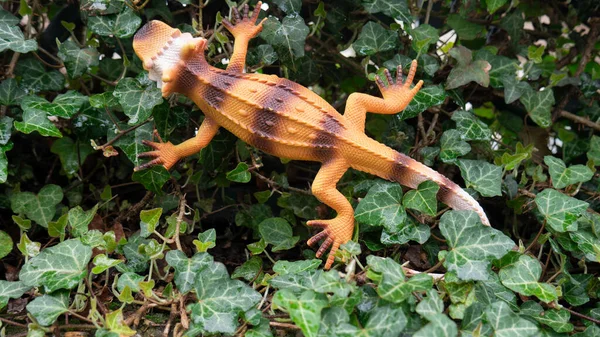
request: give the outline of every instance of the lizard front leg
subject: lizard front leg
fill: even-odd
[[[319,227],[323,230],[308,240],[308,244],[311,246],[322,239],[325,239],[316,253],[316,257],[321,257],[331,245],[331,248],[324,268],[329,269],[332,265],[334,261],[334,256],[340,245],[351,240],[354,227],[354,210],[349,202],[336,188],[336,184],[349,167],[343,159],[334,158],[329,161],[324,163],[316,176],[312,186],[312,192],[318,199],[336,211],[337,215],[334,219],[326,220],[312,220],[307,222],[307,226]]]
[[[388,83],[385,85],[379,76],[376,77],[376,82],[384,98],[382,98],[360,93],[353,93],[348,98],[344,114],[345,118],[361,131],[364,131],[365,125],[366,113],[370,112],[382,114],[394,114],[404,110],[423,85],[423,81],[419,81],[412,90],[410,87],[416,73],[417,65],[417,61],[413,60],[411,66],[406,82],[402,83],[402,70],[400,66],[397,69],[396,80],[395,84],[387,68],[384,72]]]
[[[249,18],[249,7],[246,3],[243,8],[243,15],[241,15],[236,7],[232,7],[233,15],[235,21],[235,25],[227,19],[223,17],[222,24],[235,38],[233,54],[227,67],[227,71],[238,72],[243,72],[247,51],[249,41],[261,32],[263,23],[267,18],[256,24],[261,8],[262,2],[259,1],[254,8],[253,15]]]
[[[206,116],[195,137],[187,140],[180,144],[174,145],[170,142],[163,142],[159,138],[159,142],[153,142],[145,140],[142,143],[149,146],[155,150],[138,154],[138,158],[148,157],[153,159],[148,162],[135,167],[134,171],[142,170],[155,165],[162,165],[168,170],[181,158],[197,153],[209,144],[218,131],[219,125],[213,120]]]

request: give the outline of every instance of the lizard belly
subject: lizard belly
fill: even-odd
[[[247,143],[263,151],[279,157],[298,160],[324,161],[339,149],[337,139],[346,131],[345,120],[340,114],[321,98],[310,90],[290,81],[272,76],[257,74],[235,74],[221,70],[213,71],[212,78],[204,80],[197,90],[190,96],[206,115]]]

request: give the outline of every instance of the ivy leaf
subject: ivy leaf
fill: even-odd
[[[14,244],[13,243],[12,239],[9,234],[8,234],[4,231],[0,230],[0,259],[1,259],[7,256],[12,250]]]
[[[536,195],[535,200],[538,210],[544,217],[548,225],[554,230],[558,232],[563,232],[577,229],[577,220],[586,210],[589,204],[588,203],[565,195],[553,189],[546,189]]]
[[[114,36],[118,38],[127,38],[132,36],[138,29],[142,21],[140,17],[132,10],[129,7],[125,6],[123,12],[116,14],[91,16],[88,20],[88,27],[95,33],[101,36]]]
[[[462,133],[455,129],[451,129],[444,132],[440,140],[440,145],[441,147],[439,156],[442,161],[446,163],[454,163],[457,157],[467,154],[471,151],[471,146],[467,142],[463,140]]]
[[[239,315],[253,307],[259,302],[262,297],[259,293],[241,281],[235,280],[231,280],[224,265],[219,263],[213,263],[211,266],[201,271],[195,281],[194,289],[195,289],[198,302],[189,306],[191,313],[191,319],[195,327],[207,334],[222,333],[228,335],[234,334],[238,324],[238,319]]]
[[[128,125],[134,125],[144,121],[150,117],[152,113],[152,109],[163,102],[161,90],[153,85],[144,85],[136,78],[125,78],[119,81],[113,93],[113,95],[119,100],[124,112],[129,118]]]
[[[91,222],[96,214],[99,205],[97,203],[91,210],[85,211],[79,206],[76,207],[69,210],[68,215],[68,222],[71,229],[71,232],[74,237],[78,237],[82,236],[88,232],[88,227]]]
[[[42,99],[36,96],[27,96],[22,99],[21,106],[23,111],[22,117],[23,121],[15,121],[14,126],[16,130],[26,134],[36,131],[43,136],[62,137],[62,135],[56,126],[49,120],[46,112],[34,107]]]
[[[15,70],[15,73],[21,77],[21,86],[33,92],[46,91],[59,91],[63,89],[65,80],[64,76],[57,70],[46,71],[41,62],[33,58],[28,58],[17,63]]]
[[[439,39],[439,34],[437,29],[432,26],[428,24],[422,24],[410,32],[412,38],[412,47],[418,54],[422,54],[426,53],[430,46],[435,44]]]
[[[89,96],[89,102],[92,107],[99,109],[112,108],[118,106],[119,102],[117,98],[113,95],[113,91],[107,91],[102,93]]]
[[[578,250],[584,253],[586,258],[591,261],[600,262],[600,239],[590,230],[580,229],[574,232],[569,232],[569,236],[577,245],[577,250]]]
[[[142,183],[146,189],[151,191],[155,193],[161,193],[163,185],[170,179],[170,173],[162,166],[154,166],[150,168],[140,171],[134,172],[132,176],[132,180]]]
[[[59,289],[72,289],[87,275],[87,266],[90,261],[92,253],[92,248],[82,243],[77,239],[71,239],[61,242],[55,246],[44,249],[41,253],[25,263],[19,274],[19,279],[29,286],[43,286],[48,293]],[[60,265],[60,270],[55,267]]]
[[[590,298],[587,290],[590,284],[594,278],[594,275],[588,274],[574,274],[570,275],[565,275],[559,280],[562,285],[562,293],[563,297],[567,302],[573,306],[580,306],[590,301]],[[564,278],[566,281],[562,282]]]
[[[74,90],[70,90],[63,94],[59,94],[51,103],[40,97],[34,95],[35,99],[31,99],[27,101],[28,107],[44,111],[49,115],[68,119],[78,112],[82,105],[88,102],[88,97]]]
[[[570,332],[574,330],[573,324],[569,323],[571,315],[568,311],[560,309],[550,309],[537,316],[533,316],[537,321],[546,325],[550,327],[555,331],[559,333],[565,333]]]
[[[115,333],[119,336],[132,336],[136,334],[136,332],[130,328],[125,324],[123,315],[121,307],[119,309],[106,314],[105,325],[106,328],[113,333]]]
[[[449,53],[451,56],[457,60],[458,64],[453,68],[448,76],[446,83],[446,90],[454,89],[467,84],[472,81],[475,82],[484,87],[488,87],[490,79],[489,77],[489,73],[491,66],[487,61],[481,60],[477,60],[473,61],[472,56],[472,51],[462,46],[458,46],[451,49]]]
[[[406,22],[412,22],[413,19],[411,15],[410,10],[405,0],[396,1],[394,0],[363,0],[362,3],[363,6],[367,12],[373,14],[381,12],[388,16],[401,21]]]
[[[169,139],[170,134],[178,127],[181,127],[187,125],[189,117],[189,110],[179,106],[171,107],[168,101],[165,100],[162,104],[158,105],[153,111],[154,124],[161,137],[165,140]]]
[[[8,159],[6,155],[6,152],[10,151],[13,147],[13,143],[11,141],[11,143],[4,145],[0,145],[0,183],[5,183],[8,177]]]
[[[5,106],[14,105],[19,105],[21,98],[25,96],[26,94],[25,90],[18,86],[17,81],[13,78],[8,78],[0,83],[0,105],[7,105]]]
[[[280,23],[276,18],[270,17],[263,25],[263,29],[260,36],[268,43],[274,47],[280,57],[285,60],[291,60],[293,65],[293,60],[304,56],[304,48],[306,37],[308,36],[309,30],[305,23],[303,18],[297,14],[287,15]]]
[[[280,275],[295,274],[301,273],[307,271],[312,271],[317,270],[318,266],[323,262],[319,259],[313,259],[309,260],[305,260],[297,261],[292,262],[284,260],[280,260],[275,263],[273,267],[273,271]]]
[[[551,110],[555,102],[553,91],[551,88],[546,88],[544,91],[538,91],[528,90],[521,95],[520,101],[525,107],[533,121],[540,126],[545,128],[551,126]]]
[[[100,274],[104,272],[108,269],[117,265],[123,262],[122,260],[109,258],[104,254],[99,254],[94,257],[93,262],[94,266],[92,269],[92,273],[98,275],[96,274]]]
[[[501,232],[493,228],[481,224],[480,219],[476,213],[472,211],[448,211],[441,217],[439,226],[442,234],[447,240],[448,245],[450,249],[444,261],[444,266],[450,271],[454,271],[460,280],[487,280],[490,276],[490,260],[500,258],[513,248],[514,242],[508,237]]]
[[[442,300],[439,296],[436,290],[431,289],[426,292],[427,296],[423,298],[423,300],[417,304],[416,309],[417,313],[423,318],[427,318],[431,315],[439,314],[443,312],[444,308],[444,304]]]
[[[293,293],[287,290],[279,290],[273,297],[273,304],[286,309],[289,313],[292,320],[302,331],[305,336],[310,337],[316,337],[319,330],[319,326],[321,317],[321,312],[328,304],[327,298],[324,294],[320,294],[310,290],[304,291],[300,297],[296,297]]]
[[[67,175],[71,176],[77,173],[80,167],[85,161],[88,155],[94,151],[91,146],[87,143],[74,142],[70,137],[64,137],[54,141],[51,148],[51,152],[59,156],[63,169]]]
[[[417,242],[421,244],[425,243],[430,237],[430,230],[429,226],[422,224],[418,224],[410,218],[407,219],[409,220],[405,222],[402,227],[399,231],[395,233],[390,233],[386,231],[388,230],[383,229],[380,239],[382,244],[388,245],[397,244],[404,244],[412,240]]]
[[[439,189],[439,185],[432,181],[427,180],[419,184],[416,190],[408,191],[405,195],[403,199],[403,205],[405,208],[409,208],[417,210],[423,213],[434,217],[437,213],[437,201],[436,196]]]
[[[24,293],[28,291],[32,287],[25,284],[21,281],[17,281],[13,282],[10,281],[0,280],[0,309],[4,308],[8,303],[9,299],[17,299],[21,297]]]
[[[249,50],[247,61],[247,65],[254,66],[262,65],[267,66],[272,64],[278,60],[278,56],[274,48],[269,44],[263,44]]]
[[[398,39],[396,33],[385,29],[384,27],[377,23],[370,21],[364,25],[357,39],[353,44],[353,47],[359,55],[373,55],[380,52],[391,50],[396,48]]]
[[[512,103],[521,97],[524,93],[528,91],[532,91],[531,86],[526,82],[522,81],[518,81],[514,75],[507,75],[502,78],[502,82],[504,87],[504,97],[505,103],[509,104]]]
[[[461,40],[472,40],[476,38],[482,34],[485,30],[483,26],[479,24],[471,22],[461,16],[457,14],[450,14],[447,19],[447,23],[456,33]]]
[[[489,72],[490,81],[490,85],[495,88],[501,88],[503,85],[503,79],[506,77],[510,77],[514,78],[518,67],[518,63],[513,59],[504,56],[500,56],[492,54],[489,50],[483,49],[476,53],[474,60],[482,60],[487,61],[491,65],[491,69]]]
[[[445,90],[440,86],[426,86],[420,90],[414,97],[406,108],[400,113],[396,116],[399,120],[403,120],[415,117],[419,114],[431,107],[441,105],[445,101],[446,97]]]
[[[478,160],[459,159],[457,164],[461,171],[461,174],[465,181],[468,187],[471,187],[478,191],[481,195],[487,197],[500,196],[501,194],[502,168],[484,161]]]
[[[492,304],[483,312],[486,320],[491,326],[494,331],[494,336],[499,337],[525,337],[532,336],[539,332],[535,324],[528,320],[520,317],[511,310],[506,303],[500,301]]]
[[[214,248],[216,245],[216,232],[214,228],[212,228],[198,234],[198,239],[193,241],[193,243],[196,247],[199,253],[200,252],[205,252],[209,249]]]
[[[251,178],[251,174],[248,170],[248,166],[245,162],[240,162],[236,167],[236,168],[226,173],[226,178],[231,181],[236,182],[245,183],[249,182]]]
[[[501,268],[499,276],[503,285],[512,290],[526,296],[534,296],[547,303],[557,299],[558,296],[554,287],[549,284],[538,282],[542,272],[541,264],[538,260],[527,255],[522,255],[512,263]]]
[[[38,224],[46,228],[48,227],[48,223],[52,220],[56,212],[56,205],[62,201],[63,197],[62,188],[57,185],[50,184],[44,186],[37,195],[30,192],[20,192],[16,193],[11,196],[11,207],[14,213],[25,214],[30,219],[34,221]]]
[[[88,47],[81,49],[72,40],[68,40],[60,44],[58,55],[64,63],[68,74],[71,79],[79,77],[88,71],[91,67],[99,65],[99,54],[95,47]]]
[[[142,163],[142,159],[137,157],[141,153],[152,149],[142,144],[142,140],[153,140],[153,127],[151,123],[148,123],[137,128],[132,132],[126,134],[113,143],[114,146],[118,146],[132,163],[136,166],[140,165]],[[118,131],[115,129],[110,129],[107,133],[107,139],[110,140],[115,137]]]
[[[405,301],[414,292],[423,292],[429,289],[433,286],[433,279],[430,275],[424,274],[418,274],[413,276],[407,280],[401,265],[389,258],[383,258],[371,255],[366,258],[371,271],[377,274],[371,274],[370,278],[379,280],[377,292],[381,298],[394,303],[400,303]]]
[[[235,269],[231,276],[233,278],[242,278],[249,282],[255,280],[259,274],[262,270],[263,266],[263,262],[261,257],[257,256],[253,256],[245,262],[240,266]],[[276,262],[281,262],[280,260]]]
[[[489,141],[491,138],[491,132],[488,126],[484,123],[481,120],[471,113],[463,110],[457,110],[452,115],[451,119],[456,122],[457,128],[463,140],[468,140],[472,141],[474,140]]]
[[[389,337],[400,336],[402,331],[405,329],[408,322],[408,319],[402,308],[403,307],[382,303],[381,302],[375,308],[370,311],[367,322],[364,324],[364,328],[360,329],[358,333],[353,333],[349,336],[381,337]]]
[[[63,290],[50,294],[45,294],[36,298],[26,305],[27,310],[36,320],[41,326],[49,326],[53,324],[60,315],[69,311],[69,298],[70,292],[67,290]]]
[[[458,335],[458,329],[457,324],[453,321],[447,316],[443,314],[434,314],[426,317],[429,321],[429,323],[417,331],[414,335],[416,337],[428,337],[432,336],[455,337]]]
[[[600,137],[598,136],[593,135],[591,139],[590,144],[589,150],[587,154],[588,159],[593,161],[595,166],[600,166]]]
[[[505,5],[508,0],[486,0],[487,9],[490,14],[492,14],[497,10],[504,5]]]
[[[24,35],[19,26],[17,26],[19,21],[18,18],[16,24],[12,18],[16,18],[9,13],[3,10],[4,15],[5,17],[12,16],[11,20],[4,20],[0,21],[0,52],[2,52],[9,49],[15,52],[26,53],[39,49],[37,43],[34,39],[25,40]]]
[[[277,217],[273,218],[269,218],[262,221],[259,225],[259,231],[262,237],[267,244],[273,244],[273,251],[287,250],[293,248],[299,238],[298,236],[292,236],[292,228],[288,222],[282,218]]]
[[[560,159],[553,156],[545,156],[544,161],[548,167],[549,173],[552,179],[552,183],[555,188],[560,189],[570,185],[591,180],[594,174],[591,169],[584,165],[572,165],[567,168],[565,163]]]
[[[275,3],[279,8],[280,9],[287,14],[299,13],[302,4],[302,0],[274,0],[273,3]]]
[[[358,222],[371,228],[383,226],[389,233],[397,233],[406,218],[406,213],[402,204],[402,188],[398,183],[383,181],[377,181],[369,190],[366,196],[359,203],[355,212],[355,218]]]
[[[146,238],[152,234],[153,234],[159,221],[162,214],[162,208],[156,208],[148,210],[142,210],[140,213],[140,237]]]
[[[182,251],[177,250],[173,250],[166,253],[166,262],[175,269],[174,281],[179,291],[183,294],[185,294],[192,290],[196,279],[202,270],[212,265],[213,261],[212,256],[206,253],[197,253],[192,258],[188,258]]]

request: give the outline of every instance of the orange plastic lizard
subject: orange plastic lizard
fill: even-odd
[[[406,81],[402,82],[402,69],[398,68],[395,82],[386,69],[385,73],[387,84],[379,77],[375,80],[384,98],[354,92],[348,98],[344,114],[340,114],[322,98],[310,90],[292,81],[272,75],[244,73],[248,42],[260,33],[264,20],[256,24],[262,3],[258,2],[252,16],[248,16],[249,8],[245,4],[242,15],[234,8],[235,24],[223,18],[223,24],[235,38],[234,51],[226,70],[209,66],[204,56],[206,40],[178,30],[158,21],[150,21],[135,34],[133,48],[149,72],[149,78],[157,82],[164,96],[176,92],[184,94],[195,102],[206,115],[195,137],[177,145],[167,142],[143,142],[155,150],[138,155],[154,159],[134,169],[139,170],[155,165],[162,165],[169,170],[180,158],[197,153],[209,143],[222,126],[247,143],[267,153],[283,158],[321,162],[322,166],[315,177],[312,189],[314,196],[338,212],[334,219],[308,221],[306,225],[322,228],[322,231],[308,240],[310,246],[324,239],[316,254],[319,258],[331,247],[324,269],[330,268],[334,260],[334,255],[340,245],[350,240],[354,229],[354,211],[350,203],[336,188],[336,184],[349,167],[414,188],[424,181],[431,180],[439,185],[438,199],[454,209],[468,209],[476,211],[485,225],[490,224],[480,205],[467,193],[452,181],[423,164],[368,137],[364,134],[366,113],[394,114],[404,109],[423,85],[421,80],[411,89],[417,63],[413,61]]]

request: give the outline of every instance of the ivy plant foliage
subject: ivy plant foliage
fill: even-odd
[[[336,253],[333,270],[323,270],[323,262],[305,242],[322,229],[306,227],[306,220],[335,218],[336,214],[312,195],[310,186],[320,164],[279,159],[249,146],[222,128],[200,153],[182,159],[169,171],[160,165],[133,173],[133,168],[147,162],[140,154],[153,150],[145,141],[180,143],[195,136],[204,116],[190,99],[178,93],[164,98],[132,49],[133,35],[149,20],[159,20],[207,41],[205,56],[209,64],[224,70],[232,57],[234,39],[221,22],[224,17],[237,22],[232,6],[254,10],[257,1],[150,1],[82,0],[77,4],[62,1],[6,2],[0,10],[0,54],[4,72],[0,79],[0,170],[2,222],[0,230],[0,309],[2,333],[38,336],[76,327],[89,335],[114,337],[141,334],[278,336],[295,331],[306,336],[517,336],[600,336],[600,285],[597,265],[600,261],[600,123],[599,6],[595,1],[532,2],[500,0],[472,1],[343,0],[337,1],[265,0],[258,20],[266,18],[261,32],[249,42],[245,71],[285,77],[316,92],[342,114],[349,97],[358,92],[382,98],[374,81],[386,69],[404,80],[413,59],[418,65],[415,79],[425,83],[405,109],[394,114],[366,114],[366,135],[435,169],[466,189],[486,212],[492,226],[485,226],[471,210],[450,210],[438,199],[448,188],[425,178],[413,190],[350,168],[336,187],[355,209],[355,236]]]

